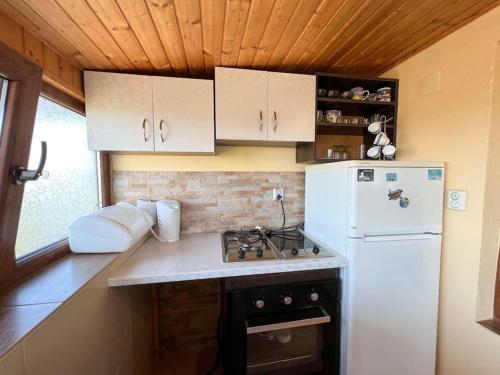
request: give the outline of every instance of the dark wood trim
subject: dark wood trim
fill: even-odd
[[[37,251],[27,255],[17,260],[15,267],[15,270],[11,277],[0,284],[0,290],[7,288],[22,279],[38,271],[42,268],[59,259],[69,254],[71,252],[67,238],[62,240],[47,246]]]
[[[494,298],[493,317],[492,319],[483,320],[477,322],[486,328],[500,335],[500,248],[499,253],[497,261],[497,266],[496,281]]]
[[[487,320],[480,321],[476,322],[488,329],[500,335],[500,320],[494,319],[491,319]]]
[[[18,166],[26,166],[28,162],[34,124],[42,80],[42,68],[28,60],[4,44],[0,42],[0,75],[9,80],[9,85],[6,100],[6,107],[3,127],[3,131],[0,146],[0,285],[12,278],[16,270],[15,245],[23,195],[24,186],[12,184],[11,170]]]
[[[113,204],[112,185],[112,158],[110,152],[99,152],[100,174],[101,193],[102,197],[101,196],[103,206],[109,206]]]
[[[63,106],[84,116],[85,116],[85,104],[73,97],[65,93],[59,89],[55,87],[44,81],[43,80],[41,88],[41,95],[46,98],[55,102]]]
[[[495,288],[494,303],[494,319],[498,320],[500,323],[500,248],[499,251],[497,262],[496,284]]]
[[[152,318],[152,343],[153,353],[156,357],[160,357],[160,348],[159,315],[159,303],[158,288],[156,283],[151,285]]]

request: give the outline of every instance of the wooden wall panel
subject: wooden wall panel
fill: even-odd
[[[252,1],[244,34],[242,40],[237,63],[237,67],[251,67],[253,61],[256,54],[270,16],[275,2],[275,0],[258,0],[256,1]]]
[[[219,279],[210,279],[208,280],[199,280],[162,284],[158,284],[158,309],[160,349],[161,355],[164,361],[164,366],[174,366],[184,370],[184,372],[177,372],[172,369],[172,373],[186,374],[195,372],[188,371],[191,365],[185,363],[179,364],[179,358],[190,358],[195,359],[204,353],[212,353],[207,364],[211,365],[215,357],[217,329],[217,320],[221,307],[219,299]],[[207,367],[204,372],[198,373],[206,373]]]
[[[0,10],[5,12],[21,26],[44,44],[56,50],[60,56],[81,68],[114,71],[132,71],[180,76],[211,77],[215,66],[230,66],[304,73],[324,71],[363,75],[377,75],[410,57],[500,4],[500,0],[424,0],[420,1],[406,0],[43,0],[0,0]],[[40,57],[40,45],[28,39],[28,52],[33,58]],[[20,37],[15,29],[11,38]],[[13,45],[20,46],[19,41],[10,41]]]
[[[81,72],[81,68],[72,64],[68,58],[64,57],[42,41],[25,28],[4,13],[0,11],[0,41],[6,44],[11,48],[22,54],[43,68],[43,80],[48,83],[79,100],[84,102],[83,83],[83,78]]]
[[[214,66],[220,66],[222,57],[222,41],[224,29],[225,11],[225,0],[201,0],[202,33],[203,41],[203,48],[205,68],[205,74],[210,76],[213,72]]]

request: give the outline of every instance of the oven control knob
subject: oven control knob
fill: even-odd
[[[257,309],[262,309],[264,306],[265,305],[264,300],[260,299],[259,299],[255,301],[254,300],[254,304]]]
[[[290,296],[285,296],[283,299],[283,303],[288,306],[289,305],[291,305],[293,301],[292,297]]]
[[[256,250],[256,255],[258,258],[262,258],[263,256],[263,251],[261,247],[258,247]]]
[[[295,256],[298,255],[298,249],[295,247],[293,247],[291,251],[291,254]]]
[[[310,297],[311,301],[315,302],[318,301],[319,297],[319,294],[315,292],[311,292]]]
[[[318,254],[320,252],[320,248],[316,245],[314,245],[313,250],[312,250],[314,254]]]
[[[245,257],[245,251],[243,249],[239,249],[238,254],[238,258],[240,259],[244,259]]]

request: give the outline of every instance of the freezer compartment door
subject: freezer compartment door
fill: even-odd
[[[348,251],[349,264],[345,294],[347,302],[346,332],[347,358],[346,375],[433,375],[435,371],[435,359],[440,269],[441,236],[437,235],[427,238],[401,238],[390,241],[367,241],[363,239],[352,239],[348,241]]]
[[[442,233],[442,225],[444,184],[444,168],[391,168],[387,167],[369,168],[355,168],[349,169],[349,180],[350,186],[349,193],[348,236],[354,238],[360,238],[366,235],[378,235],[404,233]]]

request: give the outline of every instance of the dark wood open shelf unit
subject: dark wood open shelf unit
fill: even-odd
[[[365,77],[357,77],[326,73],[316,73],[316,111],[341,110],[343,116],[354,116],[368,118],[377,113],[393,119],[386,126],[387,132],[392,144],[396,145],[398,96],[398,79],[392,79]],[[344,144],[348,145],[351,156],[350,160],[359,160],[359,145],[364,143],[366,149],[372,146],[375,136],[367,131],[367,125],[363,124],[337,123],[332,124],[324,121],[317,121],[315,142],[303,142],[297,144],[296,162],[301,163],[322,163],[339,161],[327,158],[326,150],[333,145]],[[337,90],[341,93],[355,87],[362,87],[370,92],[374,92],[383,87],[391,87],[392,102],[387,102],[346,99],[318,96],[318,89]]]

